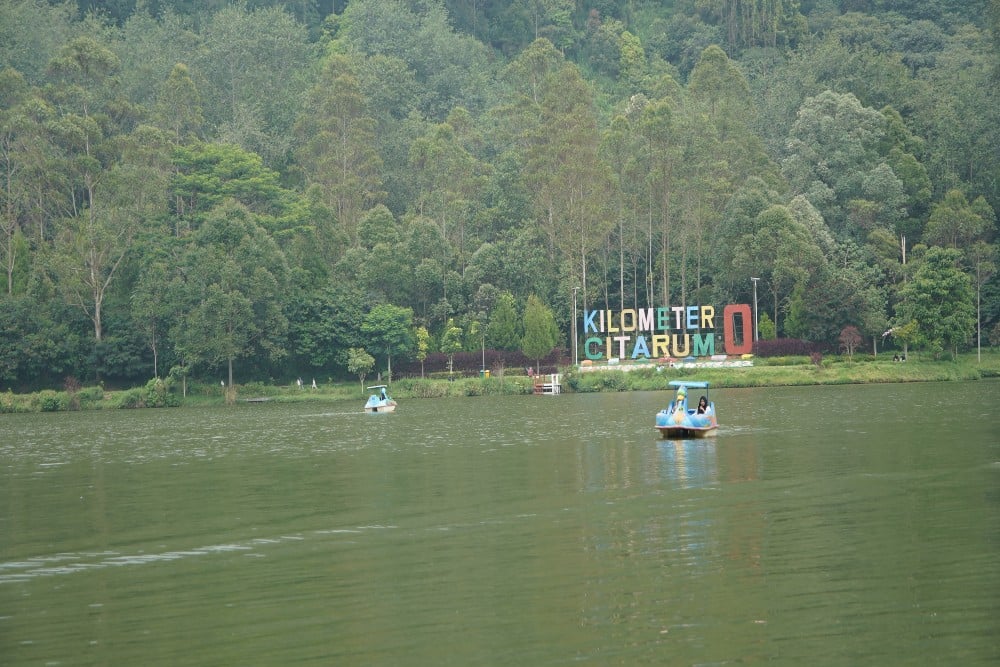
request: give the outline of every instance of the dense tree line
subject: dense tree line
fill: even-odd
[[[1000,204],[999,0],[675,0],[367,0],[204,2],[185,0],[9,0],[0,8],[0,384],[20,389],[60,384],[69,376],[134,384],[167,373],[241,380],[353,376],[362,354],[371,354],[380,370],[438,353],[516,350],[536,359],[555,346],[569,347],[573,307],[617,309],[666,305],[749,303],[756,276],[765,333],[835,346],[852,326],[876,347],[885,343],[948,354],[1000,333],[995,211]]]

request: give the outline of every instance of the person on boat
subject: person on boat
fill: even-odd
[[[702,395],[699,400],[696,412],[699,414],[708,414],[711,410],[707,400],[706,396]]]
[[[383,387],[381,390],[381,400],[385,401],[387,398],[386,389]]]

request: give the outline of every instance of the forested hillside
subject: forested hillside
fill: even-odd
[[[381,369],[437,351],[523,350],[524,323],[555,321],[557,345],[570,348],[573,310],[750,303],[756,281],[762,336],[802,339],[836,348],[844,328],[855,327],[871,346],[909,346],[945,356],[978,343],[1000,342],[1000,280],[996,271],[1000,173],[1000,0],[323,0],[228,2],[220,0],[4,0],[0,5],[0,389],[59,387],[69,378],[129,384],[164,375],[282,381],[299,376],[346,377],[350,355],[367,351]]]

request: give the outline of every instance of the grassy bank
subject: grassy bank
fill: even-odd
[[[876,360],[856,356],[854,362],[841,358],[827,358],[817,365],[805,357],[757,360],[753,367],[686,369],[659,367],[649,364],[624,372],[620,369],[580,371],[567,370],[562,373],[563,392],[586,392],[663,390],[670,379],[695,379],[709,381],[713,387],[752,387],[980,380],[1000,377],[1000,351],[989,350],[978,361],[975,352],[962,355],[955,361],[925,359],[913,354],[907,362],[894,362],[886,355]],[[356,401],[360,407],[369,394],[358,382],[322,384],[317,388],[254,383],[228,388],[219,386],[191,384],[185,396],[181,396],[180,387],[161,380],[152,380],[144,386],[120,391],[106,391],[100,387],[86,387],[63,391],[47,390],[28,394],[0,393],[0,413],[24,413],[58,411],[211,405],[255,401],[326,403],[340,401]],[[404,379],[392,383],[390,391],[394,398],[405,399],[526,394],[532,393],[532,380],[522,375],[508,375],[504,377],[443,379]]]

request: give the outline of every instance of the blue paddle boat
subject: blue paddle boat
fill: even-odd
[[[364,407],[365,412],[371,413],[390,412],[394,412],[397,405],[396,401],[387,394],[387,385],[376,385],[368,387],[369,390],[378,390],[377,393],[371,395]]]
[[[676,388],[676,394],[670,406],[656,414],[656,427],[664,438],[702,438],[715,435],[718,427],[715,405],[708,398],[708,382],[698,381],[676,380],[668,382],[670,386]],[[694,389],[703,390],[704,405],[700,405],[701,399],[694,400],[696,407],[688,408],[688,391]]]

